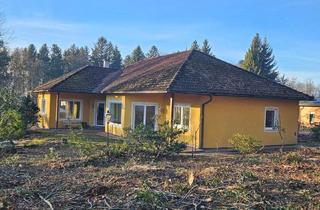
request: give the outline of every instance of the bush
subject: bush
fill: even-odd
[[[139,126],[133,130],[134,129],[126,129],[127,142],[130,146],[131,152],[138,154],[143,154],[146,156],[151,156],[155,158],[169,156],[180,153],[186,148],[186,144],[177,140],[180,135],[186,131],[176,128],[171,128],[168,123],[163,123],[165,124],[159,125],[159,130],[154,131],[149,128],[143,126]]]
[[[258,151],[258,150],[261,146],[261,142],[255,138],[251,136],[237,133],[238,134],[234,134],[229,141],[230,144],[241,153],[244,154],[248,154],[253,153]]]
[[[0,116],[0,140],[12,140],[17,139],[24,135],[25,131],[23,128],[23,123],[21,115],[16,111],[12,109],[11,109],[4,111]]]
[[[38,118],[37,114],[39,111],[39,109],[34,101],[31,96],[27,95],[29,96],[22,97],[21,102],[19,109],[19,111],[21,114],[25,129],[34,125],[38,122]]]
[[[317,126],[312,128],[311,129],[312,133],[312,137],[316,139],[316,140],[320,140],[320,125]]]
[[[92,142],[85,140],[81,135],[81,134],[75,132],[74,130],[70,129],[70,133],[68,135],[67,140],[68,144],[77,148],[78,148],[81,155],[86,156],[95,155],[95,154],[98,149],[97,145],[96,145]]]
[[[36,115],[39,110],[37,106],[30,96],[22,97],[16,95],[13,91],[8,89],[2,88],[0,91],[0,140],[6,139],[10,140],[18,138],[22,136],[26,131],[27,127],[34,125],[37,121],[37,117]]]

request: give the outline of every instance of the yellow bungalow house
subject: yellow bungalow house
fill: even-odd
[[[244,70],[238,67],[196,50],[190,50],[143,60],[118,71],[112,69],[97,67],[85,67],[42,85],[36,89],[40,111],[42,115],[39,126],[45,128],[56,128],[63,127],[65,123],[74,121],[84,123],[90,126],[105,125],[105,129],[115,135],[123,135],[125,128],[134,128],[138,125],[142,124],[156,130],[161,123],[168,122],[172,125],[184,128],[188,131],[180,139],[198,148],[213,148],[230,147],[228,140],[235,132],[254,136],[262,141],[264,145],[296,144],[297,140],[299,109],[299,100],[310,100],[311,97],[295,90]],[[108,129],[103,117],[104,107],[112,114]],[[283,139],[279,136],[280,131]]]

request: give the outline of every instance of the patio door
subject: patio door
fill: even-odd
[[[132,127],[133,129],[140,125],[143,125],[153,130],[156,130],[157,128],[157,118],[156,120],[157,112],[157,105],[155,104],[150,104],[137,103],[133,104],[133,114]]]
[[[99,101],[96,102],[95,111],[95,125],[98,126],[104,126],[105,122],[105,102]]]

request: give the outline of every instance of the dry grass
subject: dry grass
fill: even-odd
[[[0,162],[0,204],[16,209],[50,209],[50,204],[55,209],[109,209],[113,208],[122,209],[165,209],[219,209],[223,208],[232,209],[282,209],[320,209],[320,151],[319,146],[305,147],[294,151],[265,153],[250,155],[240,160],[238,154],[215,154],[209,157],[197,156],[193,159],[189,156],[179,156],[169,159],[152,162],[145,160],[133,160],[117,159],[105,157],[83,156],[73,147],[66,145],[58,138],[45,136],[46,140],[41,140],[41,136],[37,136],[37,140],[27,140],[20,144],[17,154],[5,157]]]

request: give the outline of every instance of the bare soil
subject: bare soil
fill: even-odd
[[[239,154],[227,154],[219,153],[208,156],[200,156],[180,155],[168,159],[156,160],[137,160],[133,158],[115,158],[93,154],[88,156],[81,154],[78,149],[64,143],[61,136],[32,136],[20,142],[16,154],[9,154],[0,158],[0,209],[320,209],[320,147],[318,142],[306,143],[300,148],[285,152],[275,151],[243,156]]]

